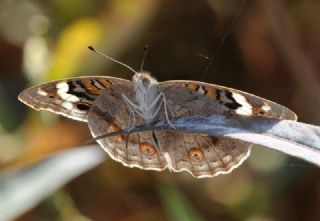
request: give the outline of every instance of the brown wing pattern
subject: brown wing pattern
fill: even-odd
[[[173,108],[179,111],[178,115],[211,114],[224,114],[233,113],[251,116],[260,116],[281,119],[297,120],[297,115],[287,108],[274,102],[268,100],[245,92],[217,85],[194,81],[181,81],[170,81],[160,82],[159,89],[163,91],[167,99]]]
[[[151,131],[138,132],[100,139],[98,143],[104,148],[111,158],[124,164],[125,166],[156,170],[168,169],[175,172],[187,171],[197,178],[210,177],[231,172],[235,168],[242,164],[245,159],[250,155],[251,144],[245,142],[224,137],[213,137],[205,134],[187,133],[176,130],[157,130]],[[127,106],[122,98],[122,94],[134,102],[135,98],[135,92],[131,81],[110,77],[80,77],[50,82],[24,90],[19,96],[20,101],[37,110],[47,110],[76,120],[88,122],[91,133],[95,137],[130,127],[130,116]],[[163,92],[168,103],[168,107],[173,115],[169,117],[217,114],[238,114],[252,116],[259,116],[294,120],[298,119],[295,113],[283,106],[259,97],[237,90],[216,85],[192,81],[168,81],[159,83],[159,92]],[[137,115],[136,126],[145,122]],[[160,119],[165,120],[164,109],[161,109]]]
[[[97,141],[109,155],[113,159],[129,167],[136,167],[145,169],[162,170],[167,167],[163,154],[160,151],[155,145],[151,131],[147,131],[143,132],[124,135],[120,135],[108,138],[101,139]],[[89,114],[88,123],[91,132],[94,138],[95,137],[119,130],[128,126],[129,120],[129,114],[122,100],[117,100],[114,96],[109,94],[108,99],[110,108],[105,108],[108,103],[101,104],[100,102],[95,102],[100,104],[92,106]],[[115,103],[112,103],[114,99]]]
[[[124,135],[126,134],[100,139],[98,142],[114,160],[121,162],[125,166],[156,170],[162,170],[166,168],[172,171],[187,171],[196,177],[212,177],[219,174],[228,173],[241,164],[246,159],[250,152],[250,145],[244,142],[234,140],[227,138],[221,138],[211,137],[204,134],[191,134],[173,130],[150,131],[140,132]],[[89,113],[88,123],[93,137],[95,137],[129,127],[129,116],[128,109],[123,101],[121,97],[121,93],[126,94],[131,99],[133,99],[131,88],[115,88],[112,90],[103,92],[96,100]],[[137,124],[143,123],[142,119],[138,119]]]
[[[103,90],[109,90],[112,84],[127,85],[131,85],[131,82],[127,80],[110,77],[105,77],[85,77],[73,78],[55,81],[29,88],[25,90],[19,95],[18,99],[27,105],[37,110],[46,110],[80,121],[87,121],[87,115],[90,108],[96,97],[100,95]]]
[[[160,149],[163,149],[164,153],[168,153],[165,157],[169,169],[176,172],[183,171],[187,171],[194,176],[198,178],[211,177],[221,174],[229,173],[235,168],[242,164],[245,159],[250,155],[251,145],[247,143],[223,137],[213,137],[205,134],[185,133],[171,130],[169,131],[156,131],[156,133]]]

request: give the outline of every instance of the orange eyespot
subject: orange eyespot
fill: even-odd
[[[156,152],[156,148],[152,145],[148,143],[141,143],[139,147],[143,154],[150,156],[154,155]]]
[[[122,128],[120,128],[114,123],[110,123],[106,129],[107,133],[110,133],[115,132],[120,130]],[[111,137],[111,140],[115,142],[121,142],[125,141],[125,139],[124,135],[119,135]]]
[[[204,160],[204,155],[203,151],[200,148],[194,147],[188,150],[188,154],[191,160],[198,162],[200,162]]]

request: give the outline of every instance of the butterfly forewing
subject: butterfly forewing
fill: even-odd
[[[296,114],[287,108],[274,102],[268,100],[245,92],[217,85],[194,81],[186,81],[182,80],[180,81],[166,81],[159,84],[160,91],[163,91],[168,101],[171,101],[171,106],[174,106],[182,112],[185,116],[197,114],[201,115],[208,114],[226,114],[231,113],[250,116],[259,116],[283,119],[296,120],[297,118]]]
[[[103,90],[110,90],[113,84],[122,85],[131,85],[130,81],[123,79],[102,76],[100,77],[84,77],[65,79],[51,82],[26,89],[18,97],[23,103],[37,110],[46,110],[77,120],[87,122],[87,115],[90,108],[95,99],[101,94]]]

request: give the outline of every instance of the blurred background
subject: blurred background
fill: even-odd
[[[45,0],[0,0],[0,173],[0,208],[13,193],[5,192],[15,185],[4,186],[9,176],[16,183],[35,192],[25,201],[12,201],[8,208],[16,214],[14,220],[24,221],[45,220],[61,221],[92,220],[119,220],[123,221],[146,220],[163,220],[276,221],[280,220],[301,221],[320,221],[320,170],[312,165],[277,152],[259,147],[254,148],[250,157],[243,165],[230,174],[208,179],[195,179],[186,173],[155,172],[127,168],[105,157],[105,161],[93,169],[72,180],[64,187],[52,173],[34,175],[43,178],[53,178],[52,184],[57,190],[45,186],[50,194],[42,199],[35,190],[37,179],[27,180],[18,180],[33,171],[34,165],[41,167],[44,159],[52,154],[80,148],[90,136],[87,125],[48,113],[32,111],[17,100],[17,94],[27,87],[51,80],[82,75],[106,75],[130,79],[133,75],[129,70],[87,50],[88,44],[136,69],[140,67],[144,45],[150,45],[144,67],[160,81],[176,79],[199,80],[231,87],[261,96],[286,106],[298,113],[299,121],[320,125],[320,0],[247,0],[219,52],[207,72],[203,74],[208,61],[199,55],[212,56],[215,52],[242,4],[244,0],[174,0],[170,1],[152,0],[68,0]],[[33,206],[18,213],[15,208]],[[75,155],[73,161],[82,162]],[[17,174],[16,170],[24,171]],[[33,204],[39,198],[39,203]]]

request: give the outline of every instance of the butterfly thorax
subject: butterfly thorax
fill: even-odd
[[[146,122],[150,122],[154,120],[155,117],[154,114],[159,106],[155,104],[154,103],[157,98],[159,94],[158,89],[158,81],[149,74],[150,73],[145,72],[141,72],[135,74],[132,79],[136,95],[136,99],[137,105],[138,105],[141,112],[141,114],[143,118]]]

